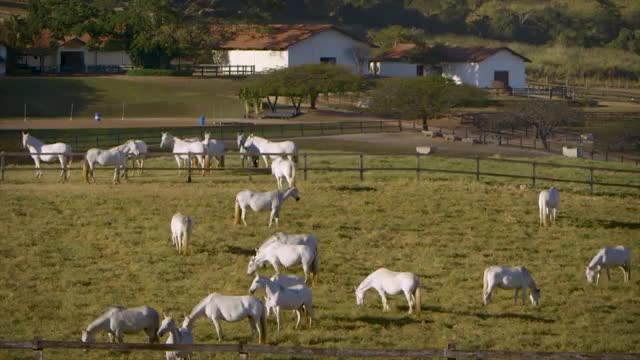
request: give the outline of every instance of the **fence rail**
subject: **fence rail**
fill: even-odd
[[[365,153],[312,153],[306,152],[297,154],[269,153],[256,154],[251,153],[227,152],[223,155],[255,157],[259,155],[299,155],[302,159],[302,165],[298,165],[298,171],[303,171],[303,179],[307,180],[310,172],[357,172],[362,182],[366,172],[377,171],[392,171],[415,172],[416,180],[420,180],[422,173],[440,173],[466,175],[473,175],[478,182],[483,177],[499,177],[519,179],[531,179],[531,185],[535,187],[537,181],[545,181],[562,182],[589,185],[590,191],[594,193],[594,186],[617,187],[640,189],[640,181],[634,183],[610,182],[598,181],[594,178],[597,171],[607,174],[615,173],[639,175],[636,180],[640,179],[640,170],[620,169],[593,166],[567,165],[544,162],[504,159],[482,158],[447,158],[467,161],[474,160],[475,166],[471,165],[469,169],[450,169],[424,166],[420,160],[433,158],[433,156],[417,153],[409,155],[399,155],[395,157],[415,158],[415,166],[399,166],[393,167],[365,166]],[[308,159],[315,156],[321,157],[331,156],[336,157],[353,157],[358,159],[358,166],[354,167],[336,166],[332,167],[322,166],[308,166]],[[531,172],[526,174],[519,174],[491,171],[481,171],[483,162],[517,163],[531,166]],[[7,158],[29,158],[31,154],[23,152],[0,152],[0,181],[4,181],[7,172],[18,171],[33,171],[33,168],[21,167],[23,168],[10,167]],[[541,167],[572,169],[577,169],[586,171],[585,178],[565,178],[542,176],[538,173]],[[176,153],[161,152],[157,153],[148,153],[146,157],[172,157],[176,155],[188,155],[188,166],[185,170],[187,175],[187,182],[191,182],[194,171],[200,171],[200,168],[192,168],[191,161],[194,156],[205,154],[189,153]],[[270,169],[261,168],[244,167],[244,159],[241,167],[231,167],[211,169],[217,171],[224,171],[245,172],[250,179],[252,175],[261,173],[270,174]],[[160,167],[145,167],[144,171],[168,171],[175,170],[175,168]],[[60,168],[50,167],[41,170],[60,171]],[[83,157],[86,153],[72,153],[71,155],[77,157]],[[43,153],[40,155],[64,155],[57,153]],[[367,154],[366,157],[377,157],[389,155],[373,155]],[[103,169],[109,169],[108,165]],[[69,168],[64,171],[73,170]]]
[[[248,359],[249,354],[258,354],[334,357],[418,358],[429,359],[437,358],[456,359],[514,359],[537,360],[549,359],[554,360],[628,360],[640,358],[640,353],[610,353],[564,352],[524,351],[495,350],[465,351],[457,350],[454,344],[450,342],[445,349],[363,349],[275,346],[277,345],[248,345],[244,343],[233,344],[165,344],[127,343],[86,343],[74,341],[58,341],[44,340],[36,337],[29,341],[0,341],[0,350],[18,350],[33,351],[33,359],[40,360],[44,358],[43,350],[50,349],[118,351],[122,352],[141,351],[187,351],[199,353],[237,353],[240,359]]]

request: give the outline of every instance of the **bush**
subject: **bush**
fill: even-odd
[[[191,76],[193,71],[189,70],[184,70],[162,69],[149,69],[144,68],[138,69],[128,70],[126,74],[133,76]]]

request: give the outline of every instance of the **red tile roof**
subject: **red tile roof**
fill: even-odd
[[[444,62],[454,63],[461,62],[481,62],[501,51],[507,51],[527,62],[531,62],[529,59],[507,47],[485,47],[481,46],[469,47],[455,47],[445,46],[438,49],[442,52],[440,55]],[[405,61],[409,55],[418,50],[416,44],[408,43],[400,43],[388,50],[376,59],[378,61]]]
[[[329,30],[334,30],[372,47],[376,47],[365,40],[329,24],[287,24],[253,25],[242,25],[228,25],[218,26],[213,28],[213,33],[221,36],[222,40],[218,46],[221,49],[271,50],[284,50],[319,33]]]

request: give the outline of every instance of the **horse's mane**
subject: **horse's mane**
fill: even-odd
[[[36,146],[40,146],[44,145],[44,143],[32,135],[30,134],[28,134],[28,138],[32,140],[30,141]]]

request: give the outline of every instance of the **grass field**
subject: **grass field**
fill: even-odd
[[[328,347],[403,348],[442,348],[451,340],[461,349],[505,349],[640,352],[640,280],[634,275],[626,285],[619,270],[612,271],[611,283],[604,278],[598,287],[586,284],[583,268],[601,246],[623,244],[632,248],[632,264],[640,263],[640,198],[636,190],[590,196],[585,187],[561,184],[562,200],[557,227],[541,229],[537,223],[537,189],[515,186],[502,181],[476,182],[469,177],[426,174],[418,184],[411,172],[371,172],[359,183],[357,173],[315,173],[305,182],[298,173],[301,202],[287,202],[282,210],[280,231],[313,233],[318,236],[321,260],[320,285],[313,290],[317,319],[313,328],[294,332],[290,314],[285,314],[285,329],[276,334],[273,318],[268,325],[270,344]],[[275,183],[268,175],[254,175],[251,182],[244,172],[218,173],[187,184],[172,171],[132,180],[120,186],[108,186],[108,171],[99,172],[98,186],[81,184],[75,172],[72,184],[55,184],[55,173],[46,172],[44,181],[35,184],[32,171],[10,173],[0,192],[6,223],[0,242],[0,295],[5,326],[0,327],[0,339],[28,339],[35,335],[48,339],[78,340],[81,329],[113,304],[132,306],[145,304],[177,316],[187,312],[208,293],[246,294],[252,278],[244,273],[251,252],[276,229],[267,229],[268,214],[249,213],[247,228],[234,225],[232,215],[234,194],[244,188],[271,190]],[[369,273],[379,267],[418,273],[423,285],[423,314],[408,317],[406,304],[401,297],[390,298],[391,313],[383,313],[376,293],[367,294],[364,308],[356,307],[352,289]],[[482,273],[486,265],[527,265],[542,290],[541,307],[512,305],[512,292],[498,290],[490,307],[481,306]],[[179,257],[170,245],[169,220],[177,210],[194,217],[193,255]],[[222,324],[226,343],[249,339],[248,323]],[[212,323],[202,318],[194,324],[196,342],[216,343]],[[59,359],[80,356],[78,352],[46,351],[45,359]],[[123,355],[95,351],[81,354],[86,359],[119,358]],[[0,358],[31,358],[30,352],[0,352]],[[126,359],[149,359],[150,353],[130,353]],[[442,159],[437,165],[455,167],[456,160]],[[392,157],[379,157],[378,162],[398,164]],[[124,337],[129,341],[143,341],[141,334]],[[271,275],[273,270],[265,267],[264,274]]]

